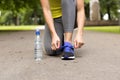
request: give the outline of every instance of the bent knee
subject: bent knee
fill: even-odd
[[[47,47],[46,45],[45,49],[44,49],[46,54],[51,56],[54,55],[54,51],[50,48],[52,47]]]

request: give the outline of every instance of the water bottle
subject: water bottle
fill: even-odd
[[[34,52],[35,56],[35,60],[38,61],[42,60],[42,51],[43,53],[42,48],[42,40],[41,42],[42,39],[40,37],[40,29],[36,29],[36,33],[35,44]]]

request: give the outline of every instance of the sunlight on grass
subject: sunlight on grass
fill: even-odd
[[[31,25],[33,26],[29,25],[31,26],[27,25],[29,26],[0,26],[0,30],[35,30],[37,28],[44,29],[44,26],[43,25],[37,26]]]
[[[118,33],[120,33],[120,26],[97,26],[93,27],[85,27],[85,31],[86,30],[94,31],[105,32]]]

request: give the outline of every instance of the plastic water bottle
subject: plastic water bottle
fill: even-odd
[[[34,52],[35,56],[35,60],[38,61],[42,60],[42,55],[43,51],[42,50],[42,40],[41,42],[42,39],[40,37],[40,29],[36,29],[36,33],[35,44]]]

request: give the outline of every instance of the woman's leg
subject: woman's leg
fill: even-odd
[[[44,46],[45,50],[48,55],[56,55],[60,53],[60,50],[53,51],[51,48],[51,36],[50,31],[47,25],[45,27],[44,40]],[[56,18],[58,19],[54,19],[54,21],[55,29],[59,37],[61,42],[60,41],[61,45],[62,46],[64,38],[64,36],[62,35],[64,35],[62,22],[61,18]]]
[[[72,37],[75,24],[76,14],[76,1],[74,0],[62,0],[62,4],[61,2],[62,8],[62,19],[64,30],[64,46],[63,53],[64,53],[62,57],[62,59],[74,59],[75,58],[74,53],[74,49],[71,43],[72,43]]]
[[[64,28],[64,34],[65,32],[64,39],[65,37],[65,42],[71,42],[72,40],[72,34],[74,29],[76,16],[76,0],[62,0],[61,4],[62,6],[62,20]]]

